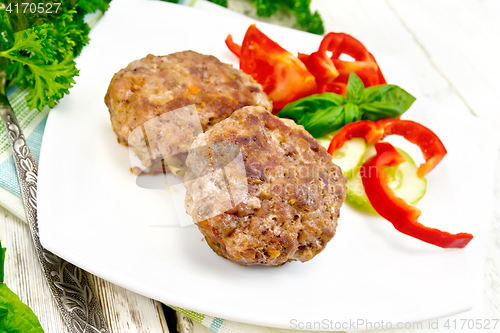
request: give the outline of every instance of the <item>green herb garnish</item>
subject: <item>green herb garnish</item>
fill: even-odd
[[[396,85],[383,84],[365,88],[361,79],[356,74],[351,73],[349,78],[346,97],[333,93],[326,93],[311,95],[288,104],[276,115],[279,117],[293,119],[297,124],[302,125],[314,138],[319,138],[340,128],[349,123],[361,120],[368,120],[375,121],[387,118],[395,118],[407,111],[416,99],[410,94]]]
[[[325,31],[324,29],[323,22],[318,12],[311,13],[310,8],[310,4],[311,0],[252,0],[253,3],[257,10],[257,15],[264,17],[269,17],[277,13],[279,7],[282,7],[294,14],[297,20],[297,25],[302,29],[306,31],[320,35],[323,35]]]
[[[44,332],[36,316],[28,306],[20,301],[20,299],[3,283],[4,271],[5,248],[2,248],[0,243],[0,332],[19,333],[42,333]]]
[[[14,32],[10,20],[15,13],[11,10],[7,11],[4,5],[0,11],[0,57],[8,60],[4,68],[6,76],[6,89],[15,86],[20,86],[29,90],[26,100],[29,108],[35,108],[40,110],[45,106],[53,107],[63,96],[74,83],[74,76],[78,75],[78,70],[73,59],[79,55],[84,45],[88,43],[89,26],[84,21],[84,15],[99,10],[103,12],[108,8],[109,0],[80,0],[76,7],[70,1],[62,3],[64,14],[54,19],[18,32]],[[30,15],[29,12],[22,15]]]
[[[269,17],[276,14],[279,8],[282,8],[289,12],[296,17],[298,27],[306,31],[320,35],[323,35],[325,31],[324,29],[323,22],[318,12],[311,13],[310,8],[310,4],[311,0],[251,0],[257,11],[257,15],[261,17]],[[224,7],[228,7],[228,0],[207,0]],[[169,2],[178,3],[180,0],[162,0]]]

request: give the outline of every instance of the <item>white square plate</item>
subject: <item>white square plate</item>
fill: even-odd
[[[118,144],[110,123],[104,97],[113,74],[133,60],[152,54],[161,55],[186,50],[215,55],[222,61],[238,67],[238,59],[225,47],[224,40],[229,33],[240,43],[251,21],[203,12],[190,8],[158,1],[121,0],[112,2],[109,10],[91,33],[91,41],[77,60],[80,75],[71,91],[50,114],[44,135],[39,174],[39,224],[42,243],[48,249],[94,274],[131,290],[166,303],[214,316],[247,323],[288,328],[294,322],[319,322],[326,319],[337,322],[364,321],[391,323],[417,321],[445,316],[472,308],[472,263],[481,259],[482,251],[474,239],[466,249],[442,249],[400,234],[384,219],[357,212],[345,204],[342,208],[337,234],[323,253],[307,263],[293,262],[280,267],[241,267],[217,256],[203,241],[197,227],[179,227],[173,201],[167,189],[154,190],[139,188],[129,170],[130,162],[127,148]],[[451,232],[473,232],[488,221],[474,223],[461,220],[454,198],[448,168],[445,161],[429,174],[427,194],[417,206],[423,211],[420,221],[424,224]],[[275,26],[258,23],[261,30],[289,51],[309,53],[317,50],[321,37]],[[400,85],[418,97],[411,73],[391,56],[374,53],[389,82]],[[417,101],[404,117],[429,125],[421,102]],[[403,143],[400,147],[411,153],[420,151]],[[439,134],[440,125],[430,126]]]

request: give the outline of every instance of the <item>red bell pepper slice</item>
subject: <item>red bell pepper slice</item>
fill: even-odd
[[[232,35],[228,35],[225,41],[226,44],[230,51],[234,53],[236,56],[240,57],[241,51],[241,46],[233,42]]]
[[[300,60],[292,54],[284,49],[256,28],[255,24],[249,27],[246,33],[241,48],[233,42],[230,34],[226,40],[226,44],[232,52],[239,56],[240,60],[240,69],[251,76],[263,86],[264,90],[272,100],[274,109],[278,110],[284,107],[288,103],[317,92],[317,85],[314,77]]]
[[[340,95],[345,96],[345,95],[347,91],[347,83],[337,82],[333,82],[325,85],[320,85],[319,89],[319,93],[332,92]]]
[[[405,234],[437,246],[445,248],[463,248],[472,240],[473,235],[466,233],[453,234],[436,229],[427,227],[417,221],[422,212],[417,208],[408,204],[402,199],[396,196],[388,184],[386,172],[382,166],[395,166],[405,161],[403,156],[389,143],[384,142],[375,144],[377,155],[363,165],[360,172],[367,197],[375,210],[383,217],[392,223],[397,230]]]
[[[348,124],[332,139],[328,151],[331,154],[342,147],[346,140],[356,137],[360,137],[370,144],[375,144],[389,135],[398,135],[402,136],[407,140],[416,145],[421,149],[424,158],[426,162],[420,165],[416,175],[423,177],[433,169],[443,158],[448,153],[442,142],[436,134],[426,127],[413,121],[396,119],[384,119],[376,122],[370,121],[359,121]]]
[[[323,39],[318,51],[313,53],[309,56],[305,54],[299,54],[299,58],[316,78],[319,92],[332,92],[345,94],[349,75],[352,72],[356,73],[361,79],[366,87],[387,83],[375,59],[371,53],[367,51],[363,44],[353,37],[344,33],[332,33],[327,34]],[[356,61],[345,61],[338,58],[343,54],[349,55]],[[330,58],[327,54],[327,51],[333,52]]]
[[[426,162],[420,165],[417,174],[419,177],[423,177],[428,173],[443,159],[447,152],[442,142],[436,134],[426,127],[418,123],[408,120],[396,120],[392,121],[386,121],[386,124],[383,138],[393,134],[402,136],[407,140],[414,144],[418,145],[422,152]]]
[[[365,120],[361,120],[347,124],[333,137],[328,149],[328,153],[332,154],[343,146],[345,142],[353,138],[363,138],[366,142],[370,144],[374,144],[380,141],[384,134],[385,129],[385,125],[381,122],[377,122]]]
[[[333,82],[340,74],[333,62],[326,54],[326,52],[317,51],[308,56],[306,60],[305,64],[310,73],[315,77],[319,88],[321,91],[321,87]]]

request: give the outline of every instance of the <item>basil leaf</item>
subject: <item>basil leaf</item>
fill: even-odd
[[[320,110],[326,110],[344,104],[344,98],[341,96],[334,93],[324,93],[322,94],[317,94],[309,96],[288,104],[277,114],[278,117],[292,119],[297,123],[306,127],[305,125],[316,112]]]
[[[20,301],[20,300],[3,282],[3,272],[5,253],[5,248],[2,248],[0,243],[0,269],[2,276],[0,286],[0,332],[19,333],[42,333],[44,332],[36,316],[28,306]]]
[[[362,119],[362,113],[358,106],[358,105],[352,103],[348,103],[344,105],[344,124],[348,124]]]
[[[363,97],[359,106],[364,115],[362,119],[375,121],[386,118],[395,118],[401,115],[408,110],[416,99],[416,98],[398,86],[385,84],[370,87],[365,89]]]
[[[363,83],[359,76],[354,73],[350,73],[348,83],[345,100],[348,102],[353,102],[351,103],[359,104],[363,97],[365,88]]]
[[[43,333],[44,331],[35,315],[28,306],[21,302],[19,298],[3,283],[0,286],[0,332],[19,333]]]
[[[343,104],[338,106],[334,106],[326,109],[320,109],[309,118],[307,120],[305,123],[301,123],[308,132],[315,138],[319,138],[335,130],[340,128],[345,125],[344,118],[344,108]]]
[[[313,137],[318,138],[332,132],[349,123],[361,120],[370,120],[375,121],[386,118],[395,118],[401,115],[408,110],[415,100],[415,98],[403,89],[395,85],[389,85],[385,84],[365,88],[361,79],[354,73],[350,73],[347,90],[345,98],[334,93],[329,93],[317,94],[309,96],[288,104],[276,115],[279,117],[292,119],[298,124],[303,126]]]

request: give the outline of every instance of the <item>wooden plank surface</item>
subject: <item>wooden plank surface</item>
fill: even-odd
[[[316,0],[311,4],[320,11],[323,17],[326,31],[346,32],[354,36],[366,45],[368,49],[382,52],[393,55],[405,60],[409,65],[420,89],[424,96],[452,107],[460,114],[468,114],[473,111],[457,94],[452,84],[440,71],[430,57],[427,47],[421,43],[407,26],[407,22],[402,18],[392,5],[383,0],[354,0],[350,1],[334,0]],[[433,24],[426,21],[421,24]]]
[[[425,50],[437,71],[448,81],[455,92],[474,114],[486,120],[494,122],[500,130],[500,87],[498,83],[498,76],[500,72],[500,63],[494,59],[500,59],[500,10],[497,2],[473,0],[442,0],[438,1],[432,0],[415,1],[403,0],[389,0],[390,6],[416,40]],[[491,112],[494,108],[498,112]]]
[[[490,233],[488,245],[488,255],[485,264],[484,301],[485,311],[485,318],[500,318],[500,156],[497,161],[496,167],[495,184],[493,221],[490,229]]]
[[[52,298],[48,287],[42,275],[41,267],[38,263],[27,225],[15,217],[11,213],[0,207],[0,237],[3,247],[7,248],[5,264],[5,284],[25,303],[34,311],[46,333],[64,333],[68,331],[57,309],[55,302]],[[134,293],[96,277],[92,276],[96,291],[100,298],[104,313],[108,321],[112,333],[168,333],[167,324],[164,317],[162,307],[160,303]]]

